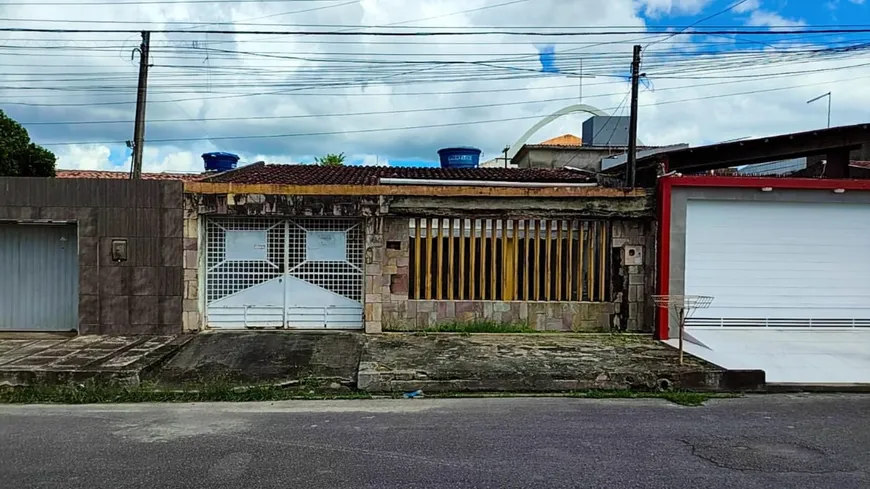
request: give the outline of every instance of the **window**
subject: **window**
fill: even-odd
[[[420,218],[411,220],[410,253],[411,257],[410,294],[411,299],[531,301],[609,301],[608,244],[610,226],[606,221],[545,219],[537,220]]]

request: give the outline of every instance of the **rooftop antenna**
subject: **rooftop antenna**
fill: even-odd
[[[805,103],[809,104],[824,98],[827,98],[827,128],[831,128],[831,96],[832,94],[829,90],[829,92],[809,100]]]

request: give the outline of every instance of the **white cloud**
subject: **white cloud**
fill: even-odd
[[[787,19],[774,12],[763,10],[756,10],[751,13],[749,18],[747,21],[747,25],[754,26],[768,26],[773,28],[778,27],[799,27],[807,25],[805,21],[798,19]]]
[[[748,0],[736,6],[731,10],[735,13],[743,13],[750,12],[756,10],[760,8],[760,0]]]
[[[615,39],[593,36],[581,38],[432,37],[424,38],[180,35],[154,35],[144,171],[200,171],[204,151],[226,151],[239,154],[244,162],[309,163],[314,156],[343,151],[353,163],[364,164],[437,159],[437,148],[471,144],[491,157],[499,154],[539,119],[579,99],[579,79],[556,75],[522,77],[511,71],[483,73],[482,69],[460,65],[392,65],[347,63],[349,59],[367,62],[513,59],[509,66],[536,67],[538,45],[555,44],[558,65],[565,71],[575,70],[582,54],[585,78],[583,84],[583,101],[610,112],[626,113],[627,82],[612,76],[628,74],[633,36],[625,36],[623,44],[587,45]],[[834,124],[862,123],[870,109],[867,80],[837,81],[861,76],[859,68],[766,79],[765,74],[840,67],[867,61],[866,56],[836,61],[794,61],[789,64],[758,63],[740,67],[740,71],[697,72],[705,63],[692,61],[692,69],[670,69],[673,57],[663,64],[651,52],[677,49],[702,52],[710,46],[668,43],[654,44],[643,65],[656,90],[641,92],[640,138],[650,144],[713,142],[751,135],[766,135],[824,126],[824,116],[804,101],[828,90],[851,96],[834,97]],[[0,48],[0,84],[0,97],[0,107],[21,122],[121,121],[113,124],[25,125],[35,140],[55,151],[61,168],[112,168],[108,157],[124,153],[124,141],[132,137],[137,66],[128,59],[139,35],[1,33],[0,45],[26,46],[30,49]],[[458,15],[443,15],[499,4],[506,0],[429,0],[408,8],[407,0],[363,0],[357,4],[264,19],[259,23],[369,25],[439,17],[418,23],[427,27],[517,25],[646,26],[639,13],[693,14],[712,4],[705,0],[610,0],[603,2],[568,0],[537,0]],[[275,2],[218,3],[206,10],[199,4],[2,7],[2,17],[40,19],[153,21],[154,30],[171,21],[236,22],[311,7]],[[566,133],[580,134],[587,115],[576,114],[558,119],[531,137],[533,142]],[[753,25],[785,25],[788,21],[752,2],[754,9],[743,12]],[[677,103],[673,101],[804,84],[813,87]],[[90,27],[85,24],[8,23],[13,26]],[[91,28],[142,28],[136,24],[90,24]],[[50,146],[71,140],[115,143]],[[671,41],[724,40],[680,35]],[[373,129],[425,126],[421,129],[369,132]],[[725,80],[715,77],[735,73],[744,78]],[[708,79],[679,79],[681,75],[712,76]],[[11,105],[7,102],[50,104],[54,106]],[[467,121],[501,121],[476,124],[456,125]],[[280,137],[223,139],[259,135]],[[708,65],[715,66],[722,61],[712,56]],[[294,29],[279,25],[260,29]],[[233,54],[239,50],[261,56]],[[222,50],[205,52],[203,45]],[[749,49],[744,43],[729,48]]]
[[[110,147],[103,145],[68,145],[54,151],[57,158],[57,166],[64,169],[85,170],[93,170],[106,169],[109,164],[109,159],[111,152]]]
[[[652,17],[658,17],[664,15],[680,14],[685,15],[694,15],[699,13],[708,5],[713,2],[711,0],[645,0],[640,3],[645,4],[645,14]]]

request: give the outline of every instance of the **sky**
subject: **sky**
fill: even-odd
[[[351,165],[434,165],[439,147],[474,146],[483,149],[485,159],[496,157],[539,120],[563,107],[582,102],[614,115],[627,115],[632,44],[642,44],[644,77],[639,98],[639,138],[644,144],[701,144],[822,128],[827,124],[827,98],[807,105],[807,100],[831,91],[832,126],[866,122],[870,113],[870,55],[867,51],[870,33],[793,35],[782,31],[842,26],[870,27],[870,1],[706,0],[269,0],[214,1],[192,0],[0,0],[0,28],[121,29],[126,33],[0,33],[0,109],[24,125],[34,141],[56,152],[59,168],[128,170],[135,109],[139,30],[175,29],[185,32],[153,33],[144,156],[144,171],[196,172],[202,169],[201,153],[221,150],[241,155],[242,162],[307,163],[326,153],[344,153]],[[580,134],[588,114],[576,113],[555,120],[529,138],[533,143],[566,133]],[[541,36],[487,35],[390,37],[357,34],[379,30],[397,32],[478,31],[485,30],[536,32]],[[247,30],[289,31],[340,30],[341,36],[243,34]],[[765,31],[764,35],[702,34],[703,28],[746,29]],[[583,32],[619,31],[619,35],[554,35]],[[644,34],[649,29],[669,30],[674,36]],[[233,31],[228,34],[201,34],[207,29]]]

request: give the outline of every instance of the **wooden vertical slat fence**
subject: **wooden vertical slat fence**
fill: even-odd
[[[563,234],[563,222],[560,218],[557,222],[556,258],[555,273],[555,297],[557,301],[563,301],[562,288],[563,269],[562,256]]]
[[[414,282],[413,289],[414,293],[412,296],[419,297],[423,295],[421,280],[422,273],[420,273],[421,253],[421,231],[422,219],[414,219],[414,226],[415,231],[414,242]]]
[[[532,219],[528,220],[503,219],[419,218],[413,220],[413,230],[410,236],[412,282],[408,290],[412,299],[437,300],[460,300],[609,301],[609,223],[601,221]]]
[[[465,225],[466,221],[464,218],[459,220],[459,274],[459,282],[458,286],[459,290],[459,298],[465,297],[465,247]]]
[[[454,300],[454,286],[455,282],[454,271],[455,264],[454,247],[454,219],[448,219],[447,221],[449,226],[448,235],[448,257],[447,264],[448,268],[447,287],[447,300]]]
[[[432,298],[432,254],[433,256],[432,247],[433,242],[432,237],[432,219],[426,219],[426,258],[425,263],[426,263],[425,286],[425,298],[430,299]]]

